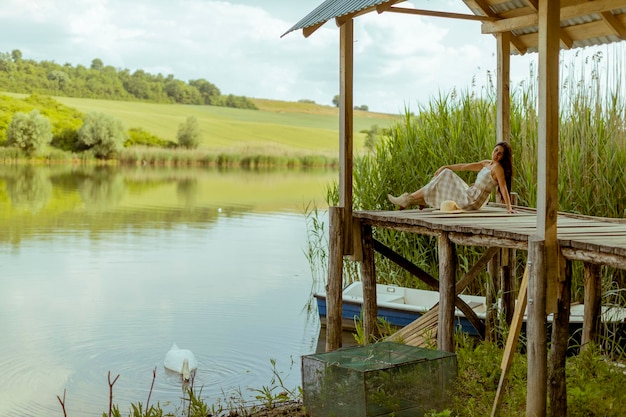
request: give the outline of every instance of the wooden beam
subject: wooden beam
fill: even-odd
[[[496,417],[498,414],[498,409],[500,405],[506,384],[508,379],[508,375],[521,330],[527,303],[529,271],[530,267],[530,262],[525,270],[520,286],[518,297],[510,327],[501,363],[501,373],[495,399],[492,408],[491,417]]]
[[[496,34],[497,48],[497,103],[496,126],[496,142],[501,142],[503,141],[510,142],[510,36],[510,32]]]
[[[558,279],[558,259],[560,254],[557,247],[558,181],[559,153],[559,24],[558,16],[559,8],[559,0],[547,0],[540,2],[539,42],[538,47],[539,52],[538,67],[538,126],[537,199],[537,233],[545,242],[545,249],[547,253],[546,272],[548,298],[547,300],[548,312],[554,312],[556,308],[556,283]]]
[[[373,239],[373,244],[375,251],[376,251],[421,280],[430,287],[435,290],[439,289],[439,281],[423,270],[401,255],[398,254],[391,249],[375,239]]]
[[[618,36],[623,40],[626,39],[626,28],[612,13],[607,11],[608,12],[602,12],[601,15],[604,21],[614,32]]]
[[[353,190],[353,84],[354,48],[354,25],[353,20],[347,20],[340,28],[340,69],[339,140],[340,171],[339,180],[339,206],[343,207],[344,220],[343,224],[346,229],[344,233],[343,248],[344,254],[351,254],[353,250],[352,232]]]
[[[560,37],[561,43],[564,49],[571,49],[573,45],[573,40],[562,28],[560,31]],[[528,3],[532,9],[536,12],[538,11],[538,0],[527,0]]]
[[[492,17],[499,19],[499,17],[490,9],[489,4],[482,0],[475,0],[476,6],[481,12],[487,16]],[[509,39],[510,39],[511,44],[517,51],[520,55],[524,55],[527,51],[527,46],[520,41],[517,37],[511,34]]]
[[[485,323],[478,317],[476,313],[464,300],[459,297],[455,297],[455,306],[464,314],[466,319],[470,322],[475,329],[478,334],[478,337],[484,340],[485,338]]]
[[[585,264],[584,265],[583,280],[584,278],[584,307],[583,326],[581,340],[581,350],[589,349],[589,343],[596,341],[596,336],[598,332],[598,327],[601,321],[601,296],[602,292],[601,273],[601,265]]]
[[[326,22],[324,21],[312,26],[308,27],[302,29],[303,35],[306,39],[307,38],[312,35],[315,31],[325,24]]]
[[[450,352],[455,352],[454,336],[454,332],[456,289],[456,270],[457,262],[454,244],[448,238],[447,234],[443,233],[438,240],[439,272],[439,301],[438,324],[437,342],[439,350]]]
[[[564,268],[563,276],[565,277],[563,281],[558,284],[558,296],[557,309],[553,316],[551,341],[550,346],[550,352],[548,384],[549,400],[551,407],[551,417],[567,417],[566,369],[565,371],[568,342],[570,335],[569,329],[570,321],[571,287],[572,278],[571,261],[563,262]]]
[[[527,380],[526,417],[545,417],[547,405],[547,337],[545,308],[546,304],[545,267],[546,256],[545,251],[545,242],[539,235],[529,239],[528,247],[530,272],[528,287],[527,317]],[[540,0],[544,3],[555,0]]]
[[[364,344],[368,344],[378,336],[378,328],[377,324],[378,320],[377,294],[376,289],[376,274],[374,256],[374,249],[372,233],[372,226],[365,224],[361,224],[361,237],[363,258],[361,264],[361,271],[363,286],[363,324]]]
[[[500,251],[489,261],[487,268],[489,278],[487,284],[485,302],[487,307],[486,316],[486,339],[492,342],[499,340],[500,332],[496,331],[498,328],[498,319],[499,313],[497,309],[492,307],[496,305],[498,295],[500,290],[500,273],[501,269],[500,264]]]
[[[340,27],[349,20],[352,20],[357,17],[374,11],[381,12],[378,10],[383,10],[392,6],[397,3],[403,2],[407,0],[394,0],[385,3],[385,4],[377,6],[373,6],[369,7],[340,16],[336,17],[335,20],[337,26]]]
[[[420,9],[414,9],[398,7],[391,7],[382,11],[389,12],[407,14],[435,17],[458,19],[464,20],[479,21],[496,21],[498,18],[491,16],[479,16],[475,15],[436,11]]]
[[[591,14],[599,14],[624,7],[624,0],[596,0],[570,6],[564,7],[559,11],[558,18],[559,21],[578,17]],[[503,19],[493,22],[486,22],[482,24],[481,31],[485,34],[493,34],[499,32],[512,31],[539,25],[539,15],[534,13],[527,15]]]
[[[342,235],[344,227],[343,222],[343,211],[341,207],[329,207],[329,261],[327,283],[326,287],[327,303],[326,351],[332,351],[342,347],[342,301],[343,267]]]
[[[621,256],[614,254],[595,252],[589,250],[569,248],[562,248],[562,253],[567,259],[590,263],[610,266],[619,269],[625,269],[626,261],[623,256]]]

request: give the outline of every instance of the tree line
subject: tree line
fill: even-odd
[[[124,148],[138,145],[147,147],[195,149],[200,145],[201,133],[197,119],[191,116],[178,126],[177,142],[160,138],[140,128],[126,129],[120,120],[106,114],[94,112],[85,115],[59,103],[51,97],[32,94],[31,96],[21,99],[0,95],[0,148],[6,148],[6,152],[0,152],[0,159],[19,159],[22,155],[30,158],[39,156],[54,149],[58,152],[66,152],[76,154],[88,154],[99,159],[115,159]],[[12,153],[10,149],[15,149],[19,153]]]
[[[174,75],[151,74],[140,69],[132,72],[128,69],[118,69],[104,63],[100,58],[93,59],[89,68],[82,65],[74,65],[67,63],[61,65],[52,61],[37,61],[23,58],[21,50],[16,49],[11,52],[0,53],[0,89],[7,92],[59,96],[146,102],[220,106],[247,109],[257,109],[254,103],[245,96],[223,95],[217,86],[202,78],[185,82],[174,77]]]

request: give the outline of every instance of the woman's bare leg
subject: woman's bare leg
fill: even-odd
[[[402,210],[411,206],[418,205],[420,210],[426,207],[427,204],[423,196],[423,188],[410,194],[409,193],[405,193],[398,197],[388,195],[388,198],[391,203],[397,206],[401,210]]]
[[[424,198],[424,193],[422,188],[410,194],[410,198],[412,199],[414,205],[419,205],[421,210],[422,209],[427,206],[427,204]]]

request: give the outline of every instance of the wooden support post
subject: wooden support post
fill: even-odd
[[[584,263],[584,310],[583,325],[581,341],[581,349],[587,349],[590,342],[598,341],[596,339],[601,319],[601,296],[602,292],[601,277],[601,266],[596,264]]]
[[[343,221],[344,219],[342,207],[329,207],[329,258],[328,275],[326,288],[327,298],[327,315],[326,338],[326,351],[332,351],[342,346],[342,303],[343,269],[343,234],[344,228]]]
[[[450,240],[447,233],[443,233],[438,239],[439,273],[439,295],[438,332],[437,336],[438,348],[440,351],[455,352],[454,335],[454,328],[456,289],[456,266],[457,262],[454,244]]]
[[[339,196],[339,206],[344,207],[344,225],[348,228],[344,231],[343,254],[352,254],[353,246],[352,228],[353,182],[353,74],[354,23],[352,19],[347,19],[340,27],[340,72],[339,76],[340,80],[339,127],[340,145],[339,149],[340,157]]]
[[[567,407],[566,374],[565,367],[569,336],[569,324],[571,297],[571,261],[565,261],[562,257],[560,263],[565,265],[564,271],[561,275],[564,279],[559,281],[558,290],[557,310],[553,316],[551,343],[549,366],[549,380],[548,387],[549,391],[550,415],[553,417],[567,417]]]
[[[487,269],[488,269],[489,281],[486,293],[486,305],[487,309],[486,316],[486,339],[495,342],[498,337],[497,326],[498,314],[498,310],[495,306],[497,301],[498,293],[500,289],[500,280],[499,276],[500,266],[500,250],[489,262]]]
[[[514,283],[512,275],[512,269],[510,264],[511,260],[511,253],[512,249],[504,248],[501,251],[501,275],[500,273],[501,280],[502,306],[503,314],[507,324],[511,324],[515,307],[515,296]]]
[[[533,267],[529,284],[528,319],[528,365],[526,416],[531,417],[546,417],[547,385],[547,373],[546,330],[545,325],[547,306],[552,313],[556,310],[556,289],[558,270],[557,264],[559,259],[557,235],[558,191],[559,142],[559,65],[560,33],[560,0],[538,0],[538,135],[537,158],[537,239],[530,239]]]
[[[511,36],[510,32],[501,32],[496,34],[497,48],[497,102],[496,129],[496,138],[497,142],[505,141],[510,142],[510,40]]]
[[[377,307],[376,278],[374,256],[374,250],[372,234],[372,228],[370,225],[362,224],[361,229],[362,254],[361,271],[363,286],[363,322],[364,340],[365,344],[369,344],[373,337],[378,335],[378,330],[377,321],[378,311]]]
[[[508,379],[508,375],[521,330],[525,313],[528,293],[527,289],[529,276],[530,262],[524,272],[519,291],[514,313],[506,343],[501,364],[501,372],[500,379],[492,409],[491,417],[498,416],[498,409],[501,403],[505,387]]]
[[[528,291],[527,348],[527,398],[526,417],[545,417],[546,413],[547,387],[547,363],[546,298],[544,246],[544,241],[539,237],[529,238],[529,255],[531,268]]]

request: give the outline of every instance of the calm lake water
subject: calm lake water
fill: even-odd
[[[181,382],[163,369],[163,359],[173,342],[194,352],[199,362],[194,386],[203,387],[201,397],[211,404],[238,390],[247,401],[258,394],[247,389],[270,386],[274,370],[270,360],[276,359],[276,370],[290,389],[301,385],[300,355],[316,352],[320,324],[312,301],[313,275],[306,257],[307,235],[304,207],[313,202],[324,209],[325,186],[336,178],[335,172],[255,172],[190,169],[0,166],[0,409],[0,417],[63,415],[56,395],[66,395],[67,416],[101,416],[108,408],[107,374],[121,375],[114,387],[114,401],[125,416],[132,402],[146,403],[154,368],[157,376],[150,403],[159,403],[171,412],[181,405]]]

